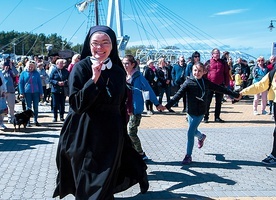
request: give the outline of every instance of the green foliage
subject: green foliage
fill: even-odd
[[[53,44],[53,48],[50,52],[57,52],[63,49],[68,49],[73,50],[72,44],[67,42],[66,40],[62,40],[62,37],[57,35],[56,33],[47,36],[44,34],[36,34],[25,32],[21,33],[14,31],[6,32],[2,31],[1,33],[0,31],[0,51],[1,53],[10,54],[14,53],[17,55],[47,55],[48,53],[45,44]]]

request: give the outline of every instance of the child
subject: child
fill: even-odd
[[[234,79],[235,83],[234,84],[234,91],[237,92],[241,91],[243,88],[243,81],[241,73],[241,69],[242,68],[238,67],[235,69],[235,74]]]
[[[203,118],[206,111],[207,95],[206,95],[208,90],[215,90],[215,91],[230,95],[236,98],[239,98],[239,93],[228,90],[228,89],[213,83],[202,77],[206,72],[205,68],[203,64],[198,62],[193,65],[192,72],[194,76],[188,77],[182,86],[173,97],[165,106],[169,110],[181,97],[182,99],[183,94],[187,93],[188,111],[187,110],[188,115],[187,115],[189,126],[187,134],[188,135],[187,148],[186,156],[182,162],[182,164],[190,164],[192,161],[192,157],[191,157],[194,144],[194,137],[198,137],[198,148],[202,148],[205,138],[206,140],[206,135],[201,133],[198,129],[198,127]]]

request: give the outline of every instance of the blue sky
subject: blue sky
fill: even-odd
[[[275,15],[276,0],[196,0],[198,1],[184,0],[121,0],[121,4],[123,23],[123,34],[131,36],[128,46],[139,45],[152,45],[158,48],[170,45],[188,49],[190,48],[196,50],[205,48],[207,50],[217,47],[223,50],[239,50],[257,57],[262,55],[268,58],[271,53],[272,42],[276,42],[276,28],[272,32],[267,28],[270,24],[270,20],[276,20],[276,13]],[[0,31],[12,31],[42,33],[48,35],[52,33],[56,33],[74,44],[82,43],[87,32],[89,11],[89,7],[83,12],[78,11],[75,5],[82,1],[70,0],[49,0],[45,1],[25,0],[10,0],[1,2],[0,23]],[[99,6],[101,14],[100,19],[101,24],[105,23],[108,0],[101,0]],[[113,27],[115,31],[117,27]]]

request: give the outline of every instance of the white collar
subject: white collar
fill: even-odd
[[[110,58],[108,58],[103,62],[101,70],[105,70],[107,67],[107,69],[111,69],[112,65],[112,62]],[[93,61],[96,61],[96,59],[91,57],[90,59],[93,64]]]

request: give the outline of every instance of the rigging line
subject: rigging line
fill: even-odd
[[[144,16],[142,17],[146,19],[145,20],[149,26],[150,30],[155,36],[154,38],[161,43],[161,41],[157,38],[156,37],[155,32],[152,28],[152,26],[150,26],[150,23],[148,19],[152,19],[151,18],[147,13],[147,12],[144,11],[148,9],[141,9],[143,8],[141,4],[135,7],[138,7],[140,9],[140,13],[146,12],[145,13],[147,16],[148,17]],[[148,42],[152,44],[152,42],[149,38],[148,41]],[[139,2],[140,4],[140,1],[136,1]],[[139,17],[140,19],[140,14]],[[144,30],[146,33],[145,29]]]
[[[45,24],[49,22],[55,18],[62,14],[71,8],[73,6],[70,6],[70,7],[66,9],[60,13],[48,20],[42,24],[30,31],[30,33],[39,28],[40,27],[41,27]],[[18,40],[25,37],[29,37],[27,36],[29,35],[25,36],[24,35],[21,37],[15,39]],[[12,43],[12,42],[8,44],[3,47],[0,48],[2,49]]]
[[[68,22],[72,15],[74,10],[75,10],[73,6],[70,14],[63,26],[59,34],[60,36],[61,34]]]
[[[201,39],[194,34],[187,28],[183,26],[178,27],[180,28],[184,28],[182,29],[187,30],[182,32],[186,33],[187,36],[196,43],[197,43],[199,42],[194,39],[195,38],[196,38],[206,45],[210,47],[210,46]],[[179,30],[177,31],[175,30],[173,26],[171,28],[173,29],[178,36],[183,37],[183,36],[179,34]],[[168,9],[161,4],[160,4],[162,8],[161,9],[164,12],[163,10],[166,10],[167,9],[168,11],[166,12],[170,12],[169,11]],[[170,21],[174,24],[175,26],[175,22],[174,21]],[[190,44],[189,46],[193,49],[194,49]],[[185,38],[181,38],[184,39],[186,42]],[[189,44],[188,41],[187,44]],[[180,19],[179,21],[181,21]]]
[[[186,42],[186,46],[187,45],[192,49],[194,50],[194,47],[183,37],[184,36],[179,34],[179,30],[176,30],[174,26],[170,26],[170,29],[165,26],[163,27],[167,29],[167,30],[174,38],[174,39],[178,41],[180,45],[184,48],[188,48],[182,44],[184,42],[180,42],[179,39],[180,38]],[[184,27],[180,26],[181,27],[177,26],[180,28],[185,28],[187,31],[188,32],[182,31],[187,34],[188,37],[196,43],[197,42],[191,35],[195,36],[189,30]],[[167,14],[166,10],[164,8],[160,9],[159,10],[159,6],[157,6],[158,12],[160,12],[162,16],[166,16]],[[175,21],[168,19],[170,18],[163,17],[165,18],[162,18],[168,24],[172,24],[178,26],[175,23]],[[175,35],[175,34],[179,36],[177,38]],[[167,24],[166,23],[162,23],[165,24]],[[174,32],[171,31],[173,30]],[[198,39],[200,40],[199,37]],[[154,5],[154,2],[153,3]]]
[[[14,11],[20,4],[23,0],[21,0],[12,10],[2,21],[0,24],[1,26],[5,21]]]
[[[33,44],[29,50],[26,54],[27,55],[28,55],[36,43],[39,37],[39,34],[38,34],[36,39]]]
[[[107,8],[107,5],[103,3],[105,1],[99,1],[99,9],[100,7],[99,12],[100,13],[102,14],[98,17],[100,17],[100,21],[103,22],[100,24],[106,25],[107,17],[105,13],[106,13],[104,8]]]
[[[178,38],[181,37],[179,38],[181,38],[187,43],[188,46],[193,49],[193,48],[188,42],[185,38],[182,38],[182,36],[179,35],[179,37],[175,37],[173,32],[171,30],[172,28],[175,32],[177,34],[178,34],[178,30],[177,32],[173,27],[174,26],[169,27],[171,28],[170,30],[166,25],[166,23],[164,23],[164,21],[168,21],[169,20],[165,17],[161,17],[162,23],[162,25],[166,30],[168,32],[178,41],[181,46],[185,47],[182,43],[184,42],[180,42]],[[165,10],[160,9],[159,10],[157,6],[157,12],[154,13],[161,13],[161,16],[166,16],[167,14],[167,13],[163,11]],[[161,37],[162,35],[162,38],[166,41],[167,45],[168,46],[172,46],[167,43],[167,39],[165,39],[161,33],[161,30],[160,32],[159,30]],[[172,24],[173,23],[174,25],[174,22],[169,21],[167,24]],[[161,21],[157,18],[159,18],[159,15],[155,15],[158,20]],[[147,1],[148,4],[151,2]],[[160,28],[158,29],[160,30]]]
[[[172,11],[166,7],[155,0],[155,2],[159,5],[160,5],[165,9],[166,9],[173,15],[179,18],[185,22],[187,26],[188,26],[196,32],[208,40],[210,40],[210,38],[217,42],[223,45],[226,45],[217,40],[207,33],[197,27],[186,20],[184,19],[180,16],[176,14]],[[213,42],[216,46],[217,44],[212,41],[210,42]],[[205,37],[208,36],[209,38]],[[205,35],[202,34],[204,33]]]
[[[137,22],[136,25],[138,31],[139,37],[141,41],[143,46],[145,46],[143,41],[142,38],[140,30],[138,27]],[[131,7],[133,14],[133,15],[135,19],[135,21],[137,21],[136,19],[136,13],[137,15],[139,14],[134,12],[132,5]]]
[[[154,19],[156,18],[154,13],[156,12],[151,12],[151,16],[147,13],[149,12],[145,12],[146,16],[144,16],[150,29],[151,29],[151,32],[154,33],[156,41],[157,40],[158,40],[161,46],[164,45],[166,45],[166,41],[162,36],[161,34],[161,37],[165,43],[165,44],[161,41],[158,39],[157,39],[157,35],[160,35],[160,33],[156,33],[156,32],[158,29],[155,24],[157,24],[151,19],[155,18]],[[139,7],[140,9],[140,13],[144,13],[142,12],[148,9],[144,8],[146,9],[141,9],[144,7],[141,5],[147,5],[149,3],[147,2],[143,4],[143,3],[141,4],[141,1],[139,1],[140,5]],[[153,24],[153,26],[150,25]],[[159,46],[155,47],[158,48],[158,47]],[[157,44],[158,46],[158,43]]]
[[[148,40],[148,41],[150,44],[151,46],[152,44],[148,35],[146,31],[144,30],[146,30],[144,26],[144,23],[141,23],[142,28],[144,31],[145,35]],[[138,13],[137,8],[136,10],[137,6],[134,5],[132,8],[134,9],[134,13],[136,13],[140,22],[142,22],[142,21],[139,14]],[[133,3],[134,4],[137,2],[134,0]]]
[[[32,30],[30,31],[32,32],[37,29],[41,27],[47,23],[51,21],[65,12],[69,10],[72,6],[69,7],[63,11],[51,18],[45,22],[38,26]]]
[[[168,44],[166,39],[164,38],[163,34],[161,34],[159,30],[161,28],[159,28],[155,25],[157,24],[153,22],[152,17],[148,18],[151,20],[153,25],[155,29],[153,30],[156,30],[163,40],[168,47],[170,45]],[[159,19],[157,18],[159,18],[155,11],[151,13],[153,14],[152,15],[159,21]],[[143,1],[145,2],[145,6],[146,5],[149,3],[147,1]]]
[[[84,23],[85,22],[87,21],[85,19],[78,28],[71,37],[65,45],[66,46],[71,40],[80,29],[81,27]]]
[[[128,18],[136,24],[137,24],[137,26],[139,26],[142,30],[146,31],[144,32],[146,33],[153,37],[157,37],[156,36],[149,32],[143,27],[143,23],[139,24],[136,22],[138,21],[133,20],[130,16],[125,13],[124,13]],[[161,42],[158,40],[157,38],[158,42]]]

